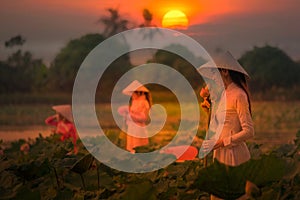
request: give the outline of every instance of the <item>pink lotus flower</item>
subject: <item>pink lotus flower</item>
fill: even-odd
[[[22,151],[25,155],[29,153],[30,147],[28,143],[24,143],[24,144],[20,146],[20,151]]]
[[[61,135],[60,139],[61,141],[65,141],[67,139],[71,138],[73,143],[74,149],[74,154],[76,154],[78,153],[77,142],[77,132],[74,124],[70,121],[66,119],[61,119],[58,115],[54,115],[49,117],[45,120],[45,123],[49,125],[56,126],[56,130],[55,128],[54,132]],[[72,153],[71,151],[70,154]]]
[[[205,86],[205,87],[201,89],[200,94],[201,97],[205,99],[206,98],[208,98],[210,94],[207,86]]]
[[[203,98],[203,102],[200,104],[201,106],[204,110],[204,111],[208,113],[211,105],[210,102],[210,95],[209,91],[208,86],[206,86],[202,88],[200,92],[200,96]]]
[[[3,156],[4,154],[4,153],[3,149],[0,149],[0,156]]]
[[[204,108],[209,109],[210,107],[210,103],[206,100],[205,100],[201,103],[201,107]]]

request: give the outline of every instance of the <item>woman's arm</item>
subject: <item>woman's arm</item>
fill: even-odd
[[[133,109],[135,110],[131,109],[130,112],[130,117],[131,117],[133,121],[141,123],[147,122],[149,118],[149,105],[147,101],[143,102],[138,108],[139,109]]]
[[[56,115],[53,115],[49,117],[45,120],[45,123],[49,125],[56,126],[58,125],[57,117],[57,113]]]
[[[245,141],[253,137],[254,135],[254,130],[252,118],[249,108],[249,105],[246,93],[242,93],[237,96],[236,103],[236,109],[237,113],[240,123],[241,127],[241,131],[228,137],[223,139],[224,146],[233,145],[235,145]]]
[[[121,106],[118,108],[118,112],[121,116],[126,117],[129,112],[129,106],[125,105],[124,105],[122,106]]]
[[[142,123],[147,121],[148,120],[148,116],[147,114],[142,112],[138,113],[134,112],[130,112],[130,116],[133,121],[136,122]]]

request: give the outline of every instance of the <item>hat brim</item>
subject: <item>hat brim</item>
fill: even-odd
[[[72,110],[71,105],[55,105],[57,106],[53,106],[52,109],[56,111],[56,112],[60,114],[69,121],[73,123],[74,121],[73,122]]]
[[[212,57],[214,62],[210,61],[202,65],[197,69],[200,74],[208,78],[212,77],[213,73],[214,73],[213,69],[226,69],[238,72],[243,74],[248,78],[250,78],[249,74],[245,71],[245,70],[239,63],[232,55],[228,50],[226,53],[220,54]]]
[[[139,82],[136,80],[134,81],[127,86],[122,92],[123,94],[131,96],[133,92],[138,91],[146,92],[149,93],[150,91],[144,86]]]

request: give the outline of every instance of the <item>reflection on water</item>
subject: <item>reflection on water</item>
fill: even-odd
[[[43,137],[49,136],[52,133],[53,127],[47,126],[30,126],[20,127],[16,126],[18,127],[0,127],[0,139],[2,139],[4,141],[11,141],[21,139],[35,138],[39,136],[40,133]]]

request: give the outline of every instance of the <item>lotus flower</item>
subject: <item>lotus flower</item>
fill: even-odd
[[[20,146],[20,151],[22,151],[25,155],[29,153],[30,147],[28,143],[24,143],[24,144]]]
[[[210,94],[207,86],[205,86],[205,87],[201,89],[200,94],[200,96],[204,99],[208,98]]]
[[[210,108],[211,103],[210,102],[210,94],[208,88],[208,86],[206,86],[202,88],[200,92],[200,96],[205,100],[201,103],[201,107],[205,110],[204,111],[208,113]]]

